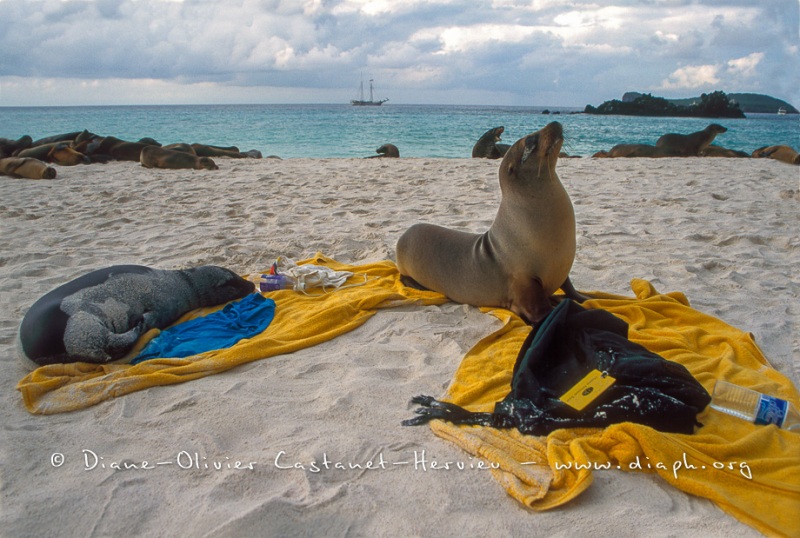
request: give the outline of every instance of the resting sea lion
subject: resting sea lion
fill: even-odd
[[[234,146],[228,147],[219,147],[195,143],[191,145],[197,155],[203,157],[219,157],[242,158],[249,157],[246,155],[242,154],[238,148]]]
[[[54,179],[57,174],[56,170],[40,160],[32,158],[18,157],[9,157],[0,159],[0,174],[18,178],[37,179]]]
[[[503,157],[508,150],[509,146],[504,144],[497,144],[500,140],[505,127],[501,126],[490,129],[482,135],[473,147],[472,152],[472,158],[478,158],[497,159]]]
[[[800,154],[788,145],[776,145],[774,146],[768,146],[757,149],[752,153],[752,157],[761,158],[770,158],[791,164],[800,164]]]
[[[138,142],[146,145],[149,145],[161,147],[163,145],[151,137],[144,137],[140,139],[139,138]]]
[[[86,156],[70,147],[69,142],[55,142],[28,148],[17,152],[16,156],[37,159],[45,162],[54,163],[65,166],[72,166],[80,164],[87,164],[91,161]]]
[[[399,149],[395,145],[391,144],[384,144],[375,150],[380,155],[375,155],[366,158],[399,158],[400,156]]]
[[[553,122],[542,129],[521,139],[511,146],[500,165],[499,176],[502,198],[496,217],[488,231],[482,234],[467,233],[428,224],[415,224],[402,235],[397,244],[396,256],[399,272],[426,288],[443,293],[452,300],[477,306],[492,306],[510,309],[529,322],[540,321],[552,308],[548,299],[560,287],[571,297],[580,301],[584,298],[573,289],[568,277],[575,256],[576,244],[575,216],[569,196],[557,176],[555,168],[563,141],[561,123]]]
[[[4,138],[0,138],[0,158],[13,156],[16,153],[31,146],[33,141],[29,135],[24,135],[17,140],[13,140]]]
[[[96,270],[69,282],[49,292],[35,302],[24,316],[19,328],[17,347],[21,358],[39,365],[68,362],[106,363],[124,357],[132,348],[138,337],[153,328],[162,329],[173,323],[185,313],[197,308],[216,305],[239,299],[254,291],[254,285],[224,267],[205,266],[184,270],[160,270],[138,265],[122,265]]]
[[[140,163],[147,168],[178,169],[197,169],[218,170],[219,168],[211,158],[207,157],[199,157],[195,155],[181,151],[177,151],[155,146],[147,146],[141,150],[140,157]]]
[[[66,133],[45,137],[32,142],[31,146],[37,146],[59,142],[67,142],[75,140],[81,133],[80,131]]]
[[[109,156],[111,159],[123,161],[132,161],[139,162],[141,151],[144,147],[153,146],[158,146],[158,142],[153,143],[133,142],[122,140],[112,136],[105,137],[96,139],[89,143],[87,150],[90,156],[97,155]]]
[[[700,152],[700,156],[707,157],[741,158],[749,158],[750,155],[742,151],[730,149],[715,145],[710,145]]]
[[[664,148],[643,144],[618,144],[613,147],[604,156],[609,158],[626,157],[644,157],[653,158],[677,156],[676,152],[668,148]]]
[[[676,156],[698,156],[700,152],[713,142],[717,134],[726,132],[728,129],[718,124],[710,124],[703,130],[686,135],[682,134],[670,133],[661,136],[656,143],[656,147],[665,148],[674,152]]]
[[[191,145],[184,143],[177,143],[168,145],[162,147],[165,149],[187,153],[193,155],[197,156],[195,149]]]

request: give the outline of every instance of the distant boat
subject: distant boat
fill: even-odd
[[[777,115],[786,115],[787,112],[785,108],[781,107],[780,107],[777,112]]]
[[[359,99],[355,100],[351,100],[351,105],[356,106],[381,106],[385,102],[389,100],[388,98],[376,101],[374,100],[373,93],[373,79],[369,79],[369,100],[364,100],[364,91],[363,78],[360,84]]]

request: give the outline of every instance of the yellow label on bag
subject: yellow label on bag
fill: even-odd
[[[583,410],[586,406],[597,398],[615,382],[616,379],[604,372],[594,369],[563,395],[560,398],[561,401],[578,411]]]

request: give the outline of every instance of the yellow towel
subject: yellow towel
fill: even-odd
[[[252,339],[242,340],[231,348],[212,351],[181,359],[151,359],[137,365],[121,364],[100,365],[84,363],[58,364],[40,367],[17,383],[26,407],[31,413],[52,414],[82,409],[108,399],[153,386],[179,383],[221,372],[245,363],[306,348],[331,339],[360,326],[379,309],[405,304],[441,304],[447,301],[440,293],[417,290],[403,286],[395,265],[389,261],[355,266],[343,265],[318,253],[315,258],[299,262],[327,266],[337,271],[350,271],[356,274],[345,284],[354,286],[319,295],[309,296],[292,291],[280,291],[269,294],[277,303],[275,318],[265,331]],[[201,309],[189,313],[177,323],[206,314],[219,308]],[[143,336],[132,355],[159,331],[154,330]]]
[[[499,430],[478,426],[457,426],[441,421],[430,422],[433,431],[474,455],[501,466],[492,473],[510,495],[534,510],[545,510],[568,502],[592,484],[592,471],[584,466],[658,473],[665,481],[686,492],[710,499],[728,513],[768,535],[800,536],[800,433],[791,433],[772,426],[760,426],[708,409],[697,417],[705,425],[692,435],[666,434],[630,422],[599,429],[558,430],[545,437],[525,436],[514,430]],[[740,331],[715,318],[691,309],[683,293],[658,294],[649,282],[635,279],[632,284],[636,299],[600,294],[583,306],[606,309],[630,324],[629,338],[665,358],[683,364],[710,392],[716,379],[723,379],[800,404],[797,390],[787,378],[771,368],[750,334]],[[446,399],[471,411],[488,412],[509,392],[514,361],[530,329],[511,313],[503,310],[490,310],[506,324],[495,333],[480,341],[466,356],[455,375]]]

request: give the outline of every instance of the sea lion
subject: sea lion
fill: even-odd
[[[181,151],[177,151],[155,146],[147,146],[142,149],[140,155],[140,161],[141,165],[147,168],[176,169],[197,169],[218,170],[219,168],[211,158],[207,157],[199,157],[195,155]]]
[[[751,156],[745,152],[726,148],[712,144],[708,146],[700,152],[700,156],[707,157],[736,158],[750,158]]]
[[[38,146],[60,142],[69,142],[74,140],[81,134],[80,130],[75,132],[66,133],[54,135],[42,138],[32,142],[30,146]]]
[[[791,164],[800,164],[800,154],[791,147],[787,145],[775,145],[756,149],[752,154],[752,157],[759,158],[770,158]]]
[[[471,157],[477,158],[497,159],[503,157],[508,150],[509,146],[504,144],[498,144],[504,131],[504,127],[500,126],[488,130],[480,137],[473,147]]]
[[[703,130],[686,135],[674,133],[669,133],[661,136],[656,143],[656,147],[665,148],[675,153],[676,156],[698,156],[702,150],[712,143],[716,136],[727,131],[728,129],[718,124],[710,124]]]
[[[174,144],[170,144],[162,147],[166,149],[174,151],[178,151],[186,153],[197,156],[195,149],[189,144],[183,143],[176,143]]]
[[[569,196],[557,176],[555,168],[563,141],[561,123],[552,122],[539,131],[524,137],[511,146],[500,165],[499,176],[502,198],[498,212],[489,230],[481,235],[453,230],[429,224],[415,224],[400,237],[396,249],[396,259],[400,273],[426,288],[443,293],[452,300],[477,306],[491,306],[509,309],[531,323],[541,320],[552,308],[549,298],[559,288],[580,302],[585,298],[575,291],[568,277],[576,252],[576,229],[574,212]]]
[[[87,150],[90,156],[108,156],[112,159],[122,161],[130,161],[139,162],[141,151],[144,147],[154,146],[158,147],[159,143],[152,141],[155,143],[131,142],[122,140],[112,136],[94,139],[88,146]]]
[[[26,313],[19,327],[17,346],[21,358],[37,365],[71,362],[107,363],[124,357],[132,348],[139,336],[153,328],[163,329],[173,323],[185,313],[198,308],[216,305],[239,299],[254,291],[254,285],[226,268],[214,266],[205,266],[183,270],[160,270],[138,265],[119,265],[93,271],[54,289],[37,300]]]
[[[16,156],[21,157],[32,158],[49,163],[54,163],[65,166],[72,166],[80,164],[88,164],[90,161],[86,155],[75,150],[71,147],[69,142],[56,142],[30,147],[16,153]]]
[[[378,155],[374,155],[366,158],[399,158],[400,156],[399,149],[395,145],[391,144],[384,144],[375,150]]]
[[[669,148],[665,148],[643,144],[618,144],[611,148],[604,156],[609,158],[626,157],[641,157],[654,158],[678,156],[676,152]]]
[[[242,158],[247,158],[248,156],[241,153],[238,147],[233,146],[227,147],[221,147],[195,143],[191,144],[191,145],[198,156],[205,157],[219,157]]]
[[[32,138],[28,135],[24,135],[17,140],[13,140],[5,138],[0,138],[0,158],[13,156],[16,153],[31,146],[32,144]]]
[[[54,179],[57,174],[55,168],[49,166],[44,162],[38,159],[21,157],[8,157],[0,159],[0,174],[16,178],[37,179]]]
[[[139,138],[138,142],[146,145],[156,146],[160,147],[163,145],[151,137],[144,137],[140,139]]]

